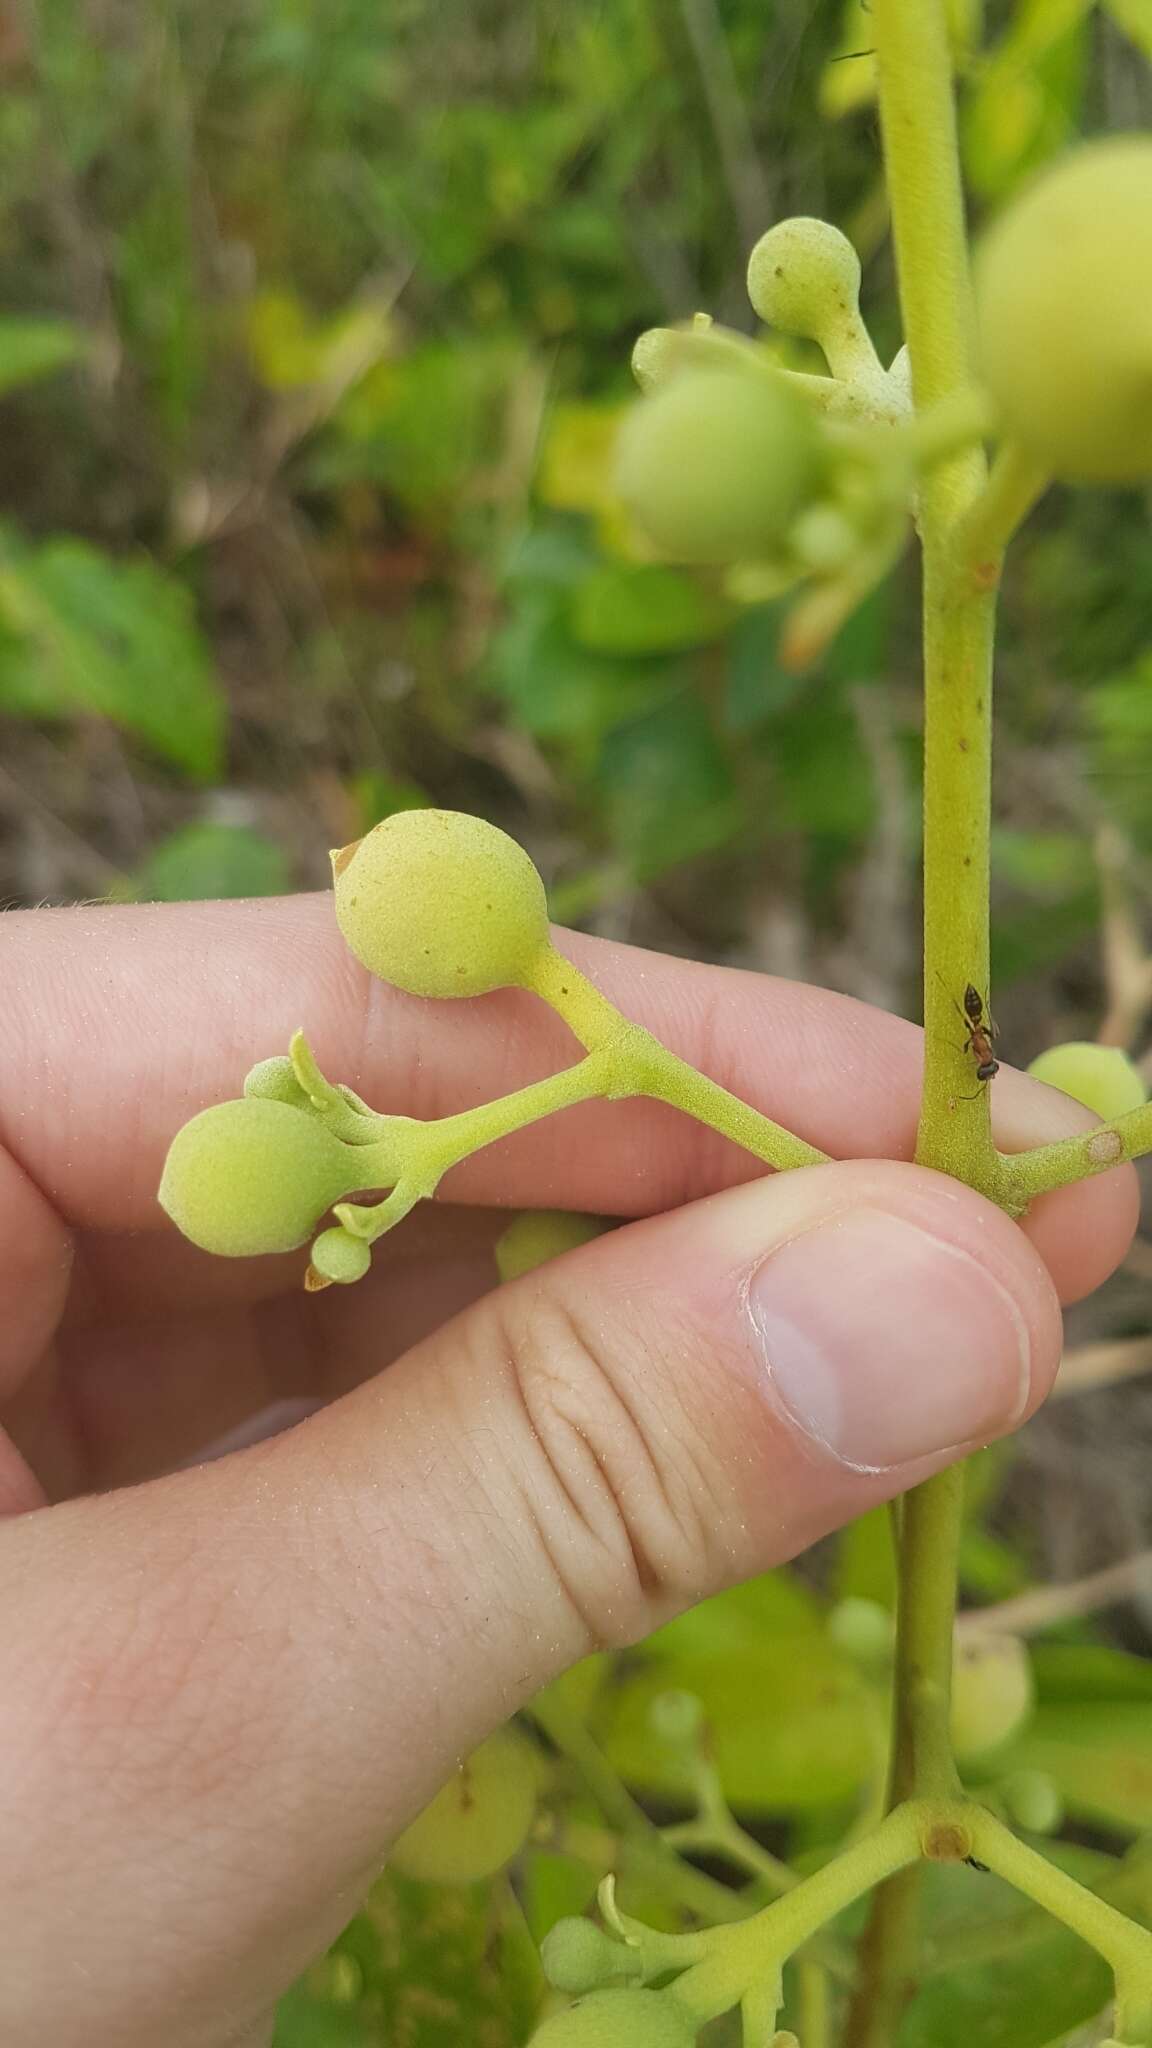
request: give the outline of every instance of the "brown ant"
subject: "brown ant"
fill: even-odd
[[[968,983],[965,988],[962,1007],[953,999],[955,1007],[966,1027],[967,1033],[963,1048],[965,1054],[972,1053],[976,1060],[976,1079],[981,1084],[986,1084],[993,1080],[999,1071],[1000,1064],[993,1051],[993,1042],[998,1035],[998,1029],[990,1014],[986,1012],[983,998],[973,984]]]

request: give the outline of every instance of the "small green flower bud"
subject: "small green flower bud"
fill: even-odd
[[[956,1648],[953,1668],[951,1714],[952,1745],[959,1760],[968,1761],[1000,1747],[1021,1728],[1031,1715],[1034,1703],[1034,1682],[1027,1645],[1014,1635],[992,1633],[963,1637]]]
[[[350,948],[373,974],[414,995],[439,998],[479,995],[511,984],[528,985],[533,964],[549,944],[547,904],[542,882],[527,853],[508,835],[483,819],[447,810],[427,809],[398,813],[384,820],[364,838],[332,855],[337,922]]]
[[[349,1285],[365,1277],[371,1266],[371,1249],[367,1243],[354,1237],[342,1227],[336,1226],[325,1231],[316,1238],[311,1251],[311,1266],[315,1274],[322,1282]]]
[[[617,442],[616,483],[622,501],[657,548],[672,562],[718,565],[773,553],[786,535],[794,515],[815,491],[822,472],[818,427],[807,407],[771,370],[691,368],[637,403],[625,420]]]
[[[595,1991],[565,2010],[548,2019],[532,2038],[530,2048],[691,2048],[696,2038],[696,2027],[666,1993],[628,1989]]]
[[[555,1989],[572,1994],[583,1993],[636,1979],[640,1973],[640,1963],[634,1952],[586,1919],[564,1918],[549,1931],[541,1946],[541,1960],[546,1978]]]
[[[266,1058],[250,1070],[244,1081],[244,1096],[281,1101],[298,1108],[307,1106],[309,1098],[297,1079],[291,1059],[285,1055]]]
[[[1014,1823],[1030,1833],[1052,1834],[1060,1825],[1063,1818],[1063,1803],[1059,1789],[1049,1773],[1036,1769],[1022,1769],[1008,1776],[999,1786],[998,1790]]]
[[[394,1844],[388,1864],[405,1876],[427,1883],[466,1884],[478,1881],[503,1867],[521,1848],[533,1823],[540,1787],[540,1759],[533,1745],[513,1727],[502,1728],[462,1763],[446,1785]]]
[[[653,1732],[658,1740],[681,1747],[694,1744],[701,1735],[705,1719],[703,1706],[697,1695],[682,1689],[670,1689],[655,1696],[648,1711]]]
[[[1143,1105],[1146,1100],[1146,1089],[1140,1073],[1122,1050],[1090,1042],[1068,1042],[1048,1049],[1029,1064],[1028,1071],[1032,1076],[1070,1096],[1107,1122]]]
[[[828,1631],[833,1642],[849,1656],[866,1668],[882,1667],[891,1659],[894,1646],[895,1624],[893,1615],[878,1602],[853,1595],[838,1603],[828,1617]]]
[[[985,241],[976,269],[979,352],[984,377],[1002,416],[1003,429],[1053,475],[1086,481],[1134,481],[1152,473],[1152,137],[1132,134],[1090,144],[1045,172],[1011,204]]]
[[[248,1097],[207,1108],[182,1128],[170,1146],[159,1191],[160,1204],[185,1235],[204,1249],[225,1256],[241,1257],[292,1250],[307,1240],[323,1212],[362,1183],[355,1154],[306,1112],[279,1101]]]
[[[750,299],[759,318],[785,333],[814,340],[822,349],[833,373],[848,380],[877,381],[883,374],[858,308],[862,268],[855,250],[845,235],[830,223],[809,216],[783,220],[765,234],[756,245],[749,260],[747,285]]]

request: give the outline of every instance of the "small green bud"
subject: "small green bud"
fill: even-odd
[[[607,1226],[598,1218],[557,1210],[522,1212],[500,1236],[495,1245],[495,1256],[500,1279],[505,1283],[520,1277],[541,1265],[602,1235]]]
[[[855,249],[844,234],[830,223],[812,217],[799,217],[780,222],[759,239],[749,260],[747,284],[750,301],[761,319],[784,333],[813,340],[820,346],[833,373],[851,382],[878,383],[884,375],[859,310],[861,267]]]
[[[1147,1091],[1140,1073],[1122,1050],[1092,1042],[1068,1042],[1048,1049],[1031,1062],[1028,1069],[1030,1075],[1072,1097],[1104,1120],[1108,1121],[1144,1105]]]
[[[482,819],[451,811],[428,809],[398,813],[384,820],[364,838],[332,854],[337,922],[350,948],[372,973],[413,995],[441,998],[479,995],[511,984],[528,985],[533,964],[549,944],[547,904],[542,881],[527,854],[509,835]]]
[[[849,1656],[866,1668],[884,1666],[891,1658],[894,1646],[895,1624],[893,1615],[878,1602],[852,1595],[838,1603],[828,1616],[828,1632],[833,1642]]]
[[[537,1751],[515,1728],[502,1728],[462,1763],[440,1792],[394,1844],[388,1865],[408,1877],[427,1883],[464,1884],[475,1882],[503,1867],[523,1845],[534,1818],[540,1786],[540,1761]]]
[[[1027,1645],[1014,1635],[992,1633],[962,1637],[957,1647],[953,1663],[951,1718],[952,1745],[958,1760],[967,1761],[999,1748],[1023,1727],[1034,1707],[1034,1682]]]
[[[616,481],[620,497],[649,538],[667,559],[688,564],[717,565],[773,553],[786,535],[794,515],[818,487],[822,465],[818,428],[807,407],[772,370],[688,368],[634,406],[624,423],[617,442]]]
[[[976,265],[980,365],[1007,432],[1053,475],[1084,481],[1135,481],[1152,473],[1152,137],[1128,134],[1089,144],[1046,171],[1012,203],[988,235]]]
[[[1028,1768],[1014,1772],[999,1785],[998,1790],[1013,1821],[1026,1831],[1042,1834],[1051,1834],[1060,1826],[1063,1818],[1063,1802],[1058,1786],[1047,1772]]]
[[[529,2048],[691,2048],[696,2038],[696,2027],[666,1993],[628,1989],[595,1991],[546,2021],[533,2037]]]
[[[701,1700],[694,1694],[684,1689],[670,1689],[654,1696],[649,1711],[649,1717],[654,1735],[663,1742],[680,1747],[694,1744],[699,1740],[705,1724],[704,1709]]]
[[[564,1918],[549,1931],[541,1946],[541,1960],[546,1978],[555,1989],[572,1994],[583,1993],[636,1979],[640,1974],[641,1966],[636,1954],[585,1918]]]
[[[371,1266],[371,1250],[369,1244],[353,1236],[340,1225],[324,1231],[316,1238],[311,1251],[311,1267],[319,1282],[351,1285],[366,1276]]]
[[[269,1057],[255,1065],[246,1076],[243,1086],[244,1095],[248,1097],[281,1101],[297,1108],[308,1107],[309,1098],[297,1079],[292,1060],[286,1055]]]
[[[288,1251],[306,1242],[326,1209],[361,1184],[355,1155],[307,1112],[280,1101],[248,1097],[206,1108],[179,1131],[169,1150],[159,1191],[160,1204],[185,1235],[204,1249],[225,1256],[238,1257]]]

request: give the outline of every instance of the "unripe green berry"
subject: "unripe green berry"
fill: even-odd
[[[1034,1706],[1034,1681],[1027,1647],[1019,1637],[991,1632],[985,1635],[965,1637],[958,1644],[953,1663],[951,1714],[951,1736],[955,1755],[964,1762],[999,1748],[1025,1724]]]
[[[225,1256],[241,1257],[292,1250],[307,1240],[325,1211],[359,1185],[354,1154],[308,1113],[281,1101],[248,1097],[207,1108],[184,1126],[170,1146],[159,1191],[159,1202],[187,1238],[204,1249]]]
[[[688,368],[635,405],[625,421],[617,442],[616,482],[620,497],[648,537],[668,560],[689,564],[716,565],[773,554],[785,537],[796,511],[815,491],[822,467],[817,427],[808,409],[772,371]]]
[[[881,1667],[890,1661],[894,1649],[895,1624],[893,1615],[877,1601],[851,1595],[837,1604],[828,1616],[828,1631],[833,1642],[849,1656],[867,1668]]]
[[[541,1945],[541,1961],[547,1981],[558,1990],[573,1994],[584,1993],[637,1978],[640,1973],[640,1963],[634,1952],[586,1919],[565,1917],[552,1928]]]
[[[551,1260],[594,1239],[605,1231],[606,1225],[597,1218],[564,1210],[525,1211],[513,1221],[497,1240],[495,1254],[500,1280],[506,1282],[518,1278]]]
[[[502,830],[480,818],[447,810],[425,809],[398,813],[382,821],[364,838],[332,855],[337,922],[350,948],[373,974],[412,994],[425,997],[473,996],[530,980],[532,966],[549,944],[547,905],[542,881],[526,852]]]
[[[747,282],[749,298],[760,319],[787,334],[821,341],[848,316],[855,318],[861,283],[861,264],[852,243],[835,225],[813,217],[796,217],[779,222],[757,241],[749,260]]]
[[[269,1057],[258,1063],[247,1074],[243,1086],[244,1096],[280,1101],[300,1108],[308,1106],[308,1096],[298,1080],[291,1059],[285,1055]]]
[[[532,2038],[530,2048],[691,2048],[696,2038],[696,2027],[665,1993],[637,1990],[598,1990],[547,2020]]]
[[[367,1242],[354,1237],[341,1226],[334,1226],[317,1236],[311,1250],[311,1264],[315,1274],[325,1282],[345,1285],[352,1284],[366,1276],[371,1266],[371,1249]]]
[[[1014,1823],[1029,1832],[1047,1834],[1054,1832],[1060,1825],[1063,1818],[1063,1803],[1059,1789],[1051,1775],[1038,1769],[1022,1769],[1013,1773],[999,1785],[998,1790]]]
[[[540,1785],[540,1761],[534,1747],[513,1728],[503,1728],[461,1763],[454,1775],[393,1846],[388,1864],[405,1876],[427,1883],[464,1884],[475,1882],[502,1868],[523,1845],[534,1817]]]
[[[705,1716],[703,1704],[697,1695],[684,1689],[670,1689],[655,1695],[649,1709],[649,1718],[653,1733],[659,1741],[681,1747],[694,1745],[699,1741],[705,1726]]]
[[[1070,1096],[1107,1122],[1143,1105],[1146,1100],[1146,1089],[1139,1072],[1121,1049],[1090,1042],[1068,1042],[1048,1049],[1029,1064],[1028,1072],[1034,1077]]]
[[[1050,473],[1075,480],[1132,482],[1152,473],[1152,137],[1119,136],[1081,148],[1038,178],[992,227],[977,264],[977,309],[981,367],[1007,433]]]

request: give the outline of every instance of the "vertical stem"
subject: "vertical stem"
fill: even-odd
[[[919,511],[924,553],[925,805],[925,1073],[917,1158],[993,1195],[998,1187],[987,1094],[965,1045],[964,995],[969,983],[987,1004],[993,605],[990,580],[961,573],[954,533],[985,484],[985,457],[974,449],[936,468],[925,482]],[[872,0],[881,118],[902,311],[917,409],[949,397],[970,384],[970,291],[945,0]],[[890,1799],[946,1794],[957,1783],[947,1735],[963,1474],[954,1469],[916,1489],[903,1503],[900,1537],[900,1604]],[[910,1991],[917,1951],[918,1871],[913,1866],[878,1891],[861,1951],[859,1981],[846,2028],[847,2048],[891,2048]]]

